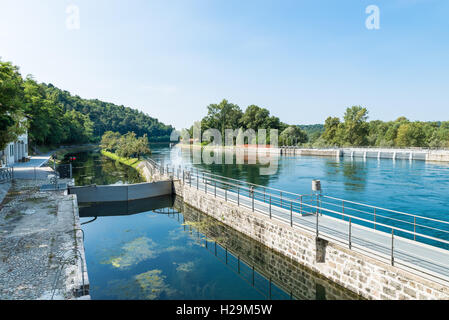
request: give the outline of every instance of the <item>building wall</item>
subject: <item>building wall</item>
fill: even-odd
[[[0,157],[1,165],[6,166],[4,165],[10,166],[17,162],[23,158],[28,156],[28,137],[27,133],[18,137],[17,141],[9,143],[4,150],[0,153]]]

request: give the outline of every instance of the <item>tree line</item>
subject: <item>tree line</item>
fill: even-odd
[[[0,60],[0,150],[4,148],[8,142],[12,141],[27,128],[31,145],[52,145],[97,142],[106,131],[113,131],[125,134],[132,131],[138,136],[148,135],[151,141],[169,141],[173,127],[162,123],[138,110],[105,102],[95,99],[83,99],[64,90],[59,89],[51,84],[39,83],[30,75],[23,78],[17,66]],[[19,124],[22,119],[27,119],[25,126]]]
[[[240,130],[239,134],[243,134],[243,130],[253,129],[256,133],[260,129],[267,129],[267,143],[270,143],[270,129],[277,129],[279,133],[279,145],[285,145],[291,143],[303,144],[308,141],[307,133],[298,126],[294,125],[289,125],[283,122],[276,116],[271,116],[269,110],[255,105],[251,105],[246,108],[244,113],[238,105],[230,103],[225,99],[217,104],[210,104],[207,108],[207,115],[200,121],[201,132],[211,129],[216,129],[220,131],[223,139],[222,143],[225,143],[225,129]],[[193,124],[188,131],[189,135],[193,138]],[[245,140],[245,143],[253,144],[257,143],[257,137],[255,141],[249,141]]]
[[[342,120],[337,117],[328,117],[323,124],[307,125],[289,125],[283,122],[277,117],[271,116],[269,110],[255,105],[248,106],[244,112],[238,105],[229,103],[226,99],[217,104],[210,104],[207,108],[207,114],[200,122],[202,132],[210,128],[218,129],[222,134],[223,144],[225,138],[224,129],[254,129],[256,133],[260,129],[267,129],[267,143],[270,143],[269,129],[277,129],[279,134],[279,145],[293,145],[318,148],[325,147],[368,146],[377,147],[414,147],[445,148],[449,147],[449,121],[437,121],[431,122],[411,121],[404,117],[400,117],[394,121],[384,121],[378,120],[368,121],[368,110],[361,106],[354,106],[347,108]],[[193,137],[193,126],[188,131]]]
[[[146,155],[152,153],[149,147],[149,143],[146,133],[141,137],[136,137],[136,134],[133,132],[129,132],[123,135],[118,132],[107,131],[103,135],[101,141],[100,146],[103,150],[111,152],[116,154],[120,157],[127,158],[137,158],[140,160],[141,155]]]

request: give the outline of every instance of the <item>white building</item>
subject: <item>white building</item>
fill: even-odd
[[[14,163],[23,161],[24,159],[28,157],[28,136],[27,131],[26,133],[18,137],[15,142],[10,142],[4,150],[0,151],[0,167],[8,166],[12,166]]]

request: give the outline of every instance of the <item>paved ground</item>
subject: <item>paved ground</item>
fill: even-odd
[[[51,155],[51,153],[48,153],[44,155],[34,156],[30,157],[30,161],[26,162],[18,162],[13,164],[12,166],[15,168],[25,168],[40,167],[44,164],[50,159]]]
[[[424,271],[433,279],[445,283],[449,283],[449,251],[442,249],[433,247],[396,236],[394,239],[394,247],[393,251],[395,265],[403,267],[409,270],[411,268],[422,275]],[[353,223],[351,229],[351,235],[352,249],[373,255],[386,262],[391,262],[391,234],[363,227]],[[327,240],[349,246],[349,223],[344,221],[323,215],[319,215],[319,220],[318,229],[320,237]],[[308,215],[302,216],[298,213],[293,212],[293,223],[295,227],[301,228],[312,232],[316,232],[316,215]],[[237,194],[233,192],[228,192],[225,196],[225,190],[217,187],[216,192],[217,196],[235,203],[239,200],[240,205],[252,209],[252,199],[244,195],[240,194],[237,201]],[[280,208],[274,205],[271,208],[272,217],[283,221],[290,225],[290,210]],[[269,204],[262,201],[254,200],[254,210],[269,215]],[[204,183],[199,179],[199,190],[206,192]],[[209,194],[214,194],[215,190],[214,186],[208,185],[207,189]],[[193,175],[192,187],[196,187],[197,183]]]
[[[79,285],[80,268],[78,256],[76,249],[80,247],[75,237],[74,222],[74,203],[71,196],[64,195],[63,192],[40,192],[34,181],[24,180],[15,180],[0,206],[0,300],[7,299],[51,299],[54,292],[54,299],[74,299],[73,288]]]

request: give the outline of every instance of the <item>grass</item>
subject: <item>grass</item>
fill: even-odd
[[[142,161],[136,158],[127,158],[121,157],[114,153],[106,151],[107,150],[101,150],[101,154],[111,159],[118,161],[123,164],[126,165],[130,166],[136,169],[138,164]]]

